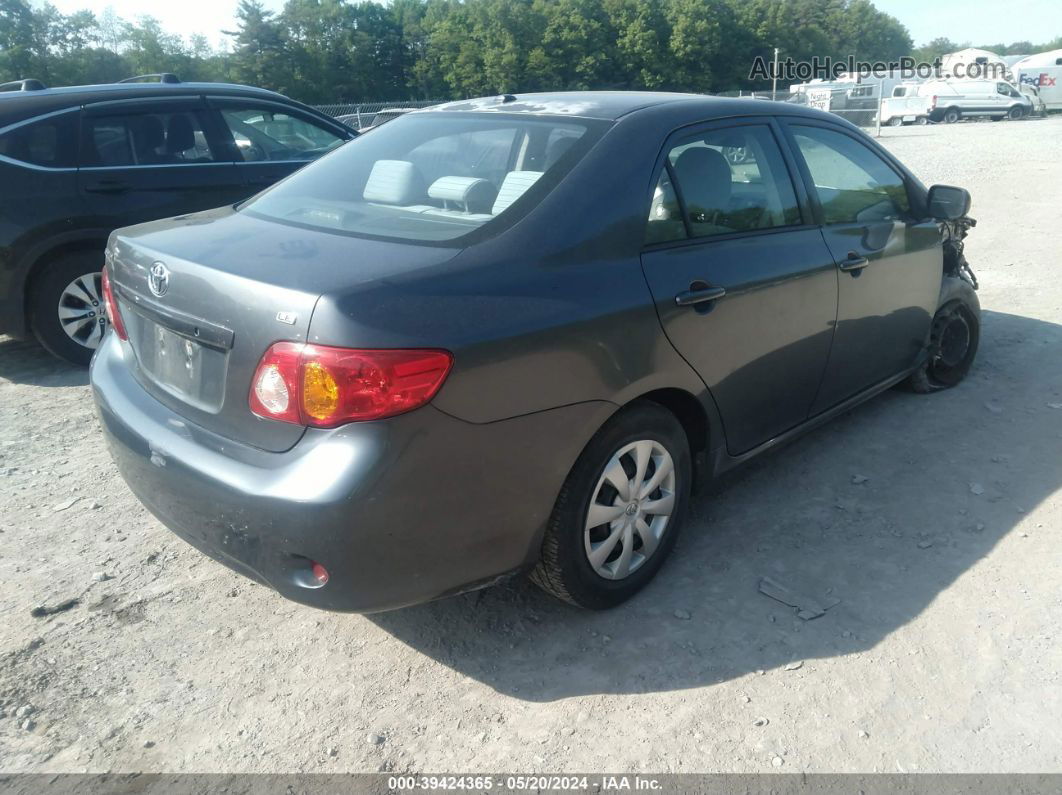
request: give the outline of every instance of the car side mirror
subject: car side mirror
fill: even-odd
[[[930,215],[935,219],[952,221],[964,217],[969,211],[971,204],[971,198],[969,192],[962,188],[940,184],[932,186],[929,190],[927,203]]]

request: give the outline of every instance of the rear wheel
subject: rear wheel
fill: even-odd
[[[914,123],[920,126],[924,126],[928,124],[929,120],[927,116],[917,116]]]
[[[887,121],[887,126],[900,126],[904,123],[902,117],[898,116],[893,116]]]
[[[943,121],[948,124],[957,123],[961,118],[961,112],[956,108],[948,108],[943,115]]]
[[[102,251],[85,251],[68,254],[49,262],[34,281],[30,298],[30,322],[35,335],[49,352],[74,364],[87,365],[100,342],[107,325],[101,283]]]
[[[928,354],[925,362],[909,377],[908,383],[913,392],[928,393],[955,386],[965,378],[977,353],[980,333],[980,310],[974,289],[962,279],[949,277],[942,292],[947,294],[942,305],[935,314],[931,328]]]
[[[530,578],[551,595],[586,609],[603,609],[618,605],[638,592],[654,576],[673,547],[686,511],[693,472],[687,435],[673,414],[655,403],[637,402],[615,414],[587,445],[565,481],[546,530],[540,561]]]

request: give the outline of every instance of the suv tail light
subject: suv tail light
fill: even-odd
[[[937,104],[937,95],[936,97],[935,95],[931,97],[930,105],[930,109],[935,109]]]
[[[105,264],[102,270],[102,289],[107,319],[121,340],[128,340],[128,335],[119,311],[109,276],[108,269]]]
[[[332,428],[349,422],[381,419],[410,411],[428,403],[438,391],[451,369],[453,358],[448,351],[425,349],[386,349],[374,350],[352,349],[279,341],[271,346],[260,361],[253,378],[249,398],[250,410],[259,417],[324,428]]]

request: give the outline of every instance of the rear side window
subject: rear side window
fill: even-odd
[[[704,237],[761,230],[799,224],[801,219],[793,187],[777,144],[769,127],[762,125],[749,125],[697,134],[682,141],[668,152],[667,165],[654,192],[650,208],[646,237],[647,243],[665,242],[686,237]]]
[[[848,135],[822,128],[793,125],[792,129],[798,147],[808,167],[824,216],[824,223],[860,223],[890,220],[900,220],[910,215],[910,208],[905,185],[901,177],[882,158]]]
[[[50,168],[67,168],[76,166],[77,112],[72,112],[19,126],[0,136],[0,155],[25,163]]]
[[[170,112],[125,112],[104,115],[86,114],[82,126],[82,147],[81,166],[113,167],[191,163],[207,163],[222,160],[210,145],[207,134],[206,113],[196,110],[181,110]]]
[[[314,159],[342,143],[346,140],[334,132],[308,120],[273,108],[238,106],[221,109],[221,115],[239,154],[239,159],[246,162],[306,160]]]

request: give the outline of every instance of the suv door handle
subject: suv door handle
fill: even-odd
[[[105,179],[90,184],[85,187],[85,191],[97,193],[122,193],[130,190],[130,185],[126,181]]]
[[[848,257],[839,263],[839,267],[842,271],[849,272],[856,272],[860,271],[868,265],[869,261],[866,257],[854,252],[849,252]]]
[[[720,299],[726,295],[726,290],[722,287],[708,287],[703,289],[690,290],[681,292],[675,296],[675,303],[679,306],[692,306]]]

